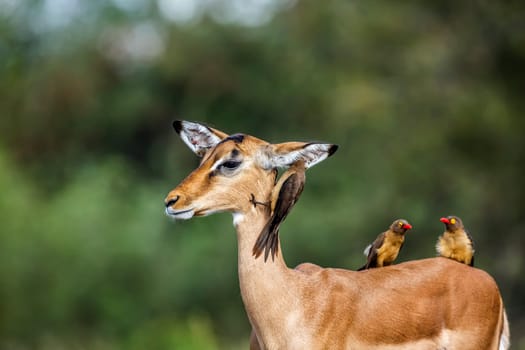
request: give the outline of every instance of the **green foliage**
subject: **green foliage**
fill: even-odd
[[[104,337],[129,339],[123,348],[140,348],[148,344],[147,348],[217,349],[216,341],[207,319],[190,317],[187,321],[176,321],[189,312],[196,312],[199,308],[185,308],[194,300],[211,303],[214,299],[194,289],[210,287],[192,281],[191,264],[207,249],[213,248],[213,237],[201,235],[195,240],[174,241],[173,234],[162,212],[161,190],[152,185],[141,184],[123,162],[114,158],[79,168],[72,180],[53,196],[42,194],[35,184],[24,180],[4,157],[2,161],[1,196],[0,206],[3,226],[0,249],[0,277],[3,282],[0,304],[2,332],[0,338],[15,342],[22,339],[42,340],[44,349],[46,342],[67,346],[58,336],[68,332],[87,334],[98,329]],[[221,286],[221,281],[216,281],[216,294],[236,283],[232,272],[227,286]],[[148,320],[157,312],[166,317],[166,321]],[[178,256],[172,253],[180,247],[183,251]],[[227,264],[234,266],[234,259]]]
[[[523,85],[525,56],[524,7],[520,2],[458,2],[320,1],[275,2],[261,14],[236,19],[233,3],[218,0],[213,6],[197,9],[195,19],[164,13],[160,1],[110,1],[75,2],[78,7],[53,12],[48,2],[0,2],[0,291],[0,349],[226,349],[246,347],[250,328],[241,302],[237,276],[235,235],[228,214],[184,222],[172,222],[163,215],[163,197],[197,165],[197,161],[171,130],[171,121],[176,118],[207,122],[226,132],[245,132],[272,142],[316,139],[340,144],[338,153],[310,171],[302,198],[282,227],[282,249],[290,266],[306,261],[355,269],[363,263],[362,249],[397,216],[408,219],[414,226],[398,260],[434,256],[434,242],[443,229],[438,217],[454,213],[462,218],[476,240],[476,264],[494,276],[502,291],[510,318],[513,344],[525,349],[524,249],[525,157]]]

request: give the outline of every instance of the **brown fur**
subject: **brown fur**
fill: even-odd
[[[254,206],[250,201],[250,194],[255,193],[258,201],[270,201],[274,180],[271,169],[258,166],[257,156],[261,146],[268,147],[268,143],[247,135],[241,143],[225,142],[207,151],[200,166],[167,195],[167,214],[177,217],[178,213],[190,211],[196,215],[205,215],[218,211],[233,211],[238,243],[238,266],[241,295],[256,338],[251,343],[254,349],[445,349],[497,349],[496,342],[508,327],[501,326],[503,305],[496,283],[486,272],[439,257],[408,262],[382,268],[357,272],[343,269],[323,268],[310,264],[291,269],[286,266],[280,248],[274,260],[266,263],[252,256],[253,244],[270,216],[270,210],[264,206]],[[234,176],[216,176],[209,178],[210,167],[229,155],[233,148],[238,149],[243,159],[243,168]],[[296,144],[289,144],[290,151],[297,149]]]

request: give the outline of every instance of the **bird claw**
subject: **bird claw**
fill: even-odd
[[[267,207],[269,206],[269,203],[260,202],[256,200],[254,195],[255,194],[251,193],[251,197],[250,202],[253,204],[254,208],[259,204],[260,205]]]

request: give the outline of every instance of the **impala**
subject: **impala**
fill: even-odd
[[[253,256],[252,249],[261,231],[270,218],[269,202],[276,180],[276,168],[287,168],[299,162],[307,169],[325,159],[335,151],[336,146],[330,144],[293,142],[272,144],[252,136],[241,134],[230,135],[197,122],[177,121],[173,123],[176,131],[193,152],[202,158],[200,165],[166,196],[166,214],[176,219],[187,219],[219,212],[232,212],[238,242],[238,271],[242,299],[253,330],[251,349],[476,349],[508,349],[510,334],[501,296],[493,278],[483,271],[443,257],[428,258],[360,272],[334,268],[323,268],[307,262],[294,269],[288,268],[283,258],[282,249],[277,249],[275,259],[264,260]]]

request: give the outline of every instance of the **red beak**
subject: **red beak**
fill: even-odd
[[[404,224],[403,227],[403,228],[409,230],[407,229],[412,229],[412,225],[408,224]]]
[[[445,224],[450,224],[450,220],[447,218],[443,217],[439,219],[441,220],[440,221]]]

